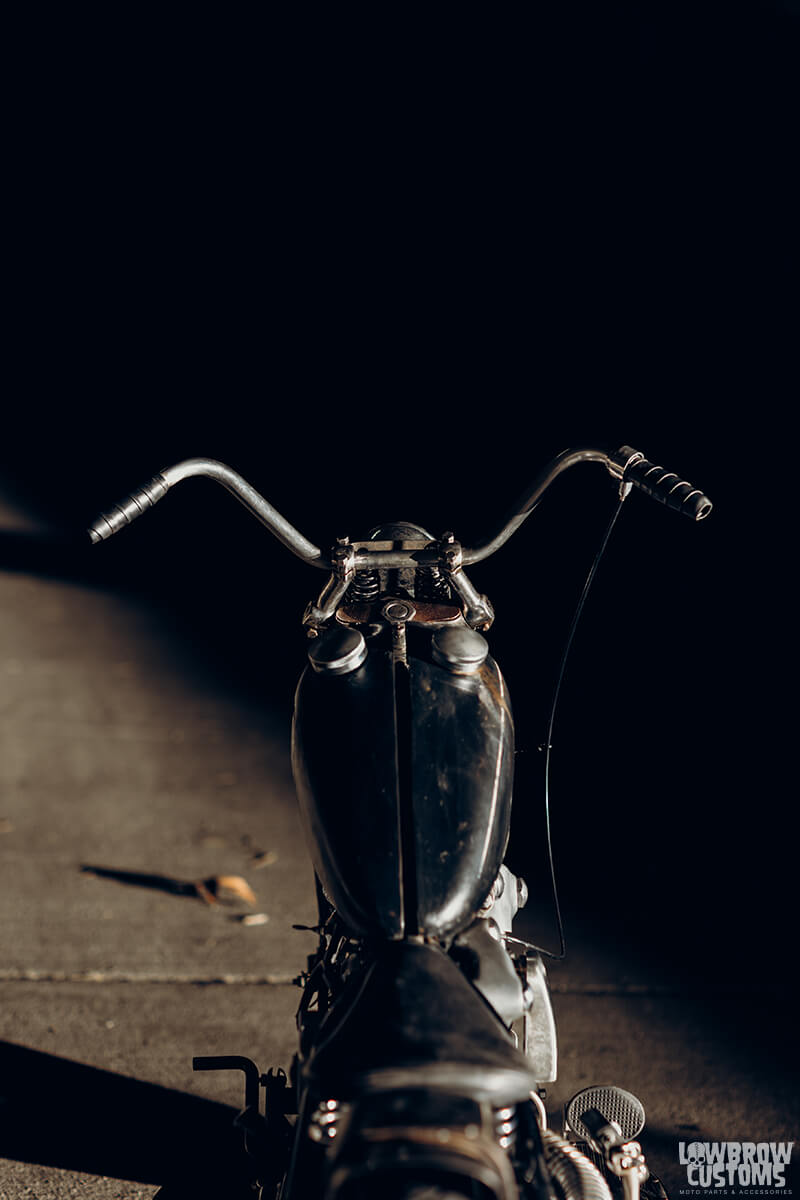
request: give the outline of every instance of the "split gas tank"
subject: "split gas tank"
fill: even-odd
[[[442,629],[408,626],[407,653],[399,661],[388,626],[366,639],[360,629],[336,624],[310,645],[309,662],[297,688],[292,739],[292,761],[301,812],[314,866],[328,898],[354,935],[396,939],[417,934],[448,938],[469,925],[487,896],[502,864],[509,833],[513,764],[513,723],[505,682],[484,638],[459,621]]]

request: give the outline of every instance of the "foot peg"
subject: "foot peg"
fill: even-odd
[[[635,1140],[645,1126],[645,1113],[641,1102],[631,1093],[615,1086],[596,1086],[582,1090],[566,1105],[565,1118],[568,1131],[590,1147],[600,1158],[610,1183],[617,1181],[621,1183],[624,1200],[639,1200],[641,1186],[651,1178],[639,1142]]]
[[[623,1140],[628,1141],[637,1138],[645,1126],[645,1111],[637,1097],[621,1088],[613,1086],[594,1086],[582,1090],[573,1097],[566,1106],[566,1121],[570,1131],[581,1140],[592,1141],[591,1132],[582,1121],[583,1115],[589,1110],[594,1109],[600,1112],[607,1122],[617,1124]]]

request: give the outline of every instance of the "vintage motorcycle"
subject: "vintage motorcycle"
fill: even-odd
[[[700,491],[625,445],[616,451],[587,447],[564,451],[545,468],[503,523],[473,549],[462,546],[452,532],[437,538],[415,524],[376,527],[362,542],[341,537],[327,554],[311,543],[230,467],[213,460],[194,458],[166,469],[94,522],[89,535],[98,543],[126,526],[186,477],[207,476],[222,484],[296,556],[329,574],[320,595],[305,611],[309,661],[297,687],[292,735],[292,761],[302,819],[316,875],[319,944],[300,980],[299,1043],[289,1076],[275,1068],[263,1076],[251,1060],[235,1056],[194,1059],[196,1070],[240,1069],[245,1075],[245,1106],[238,1118],[250,1189],[264,1200],[356,1200],[465,1200],[609,1200],[612,1190],[628,1200],[665,1194],[647,1168],[637,1139],[645,1120],[642,1106],[631,1093],[609,1086],[584,1089],[567,1105],[560,1133],[548,1128],[543,1086],[557,1079],[556,1029],[541,952],[511,934],[513,919],[528,897],[526,885],[503,865],[509,834],[513,765],[513,723],[506,684],[484,636],[494,620],[491,602],[471,584],[465,569],[491,556],[519,528],[557,477],[577,462],[602,463],[619,488],[619,508],[633,486],[698,521],[712,508]]]

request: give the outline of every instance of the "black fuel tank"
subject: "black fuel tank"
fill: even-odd
[[[393,662],[391,651],[377,640],[362,661],[356,656],[329,675],[307,668],[297,688],[291,756],[301,811],[314,865],[329,898],[354,934],[399,938],[417,932],[446,938],[468,925],[486,897],[503,861],[509,831],[513,761],[513,726],[507,692],[500,670],[491,658],[461,675],[462,665],[433,660],[427,633],[405,664]],[[322,637],[341,638],[341,630]]]
[[[485,899],[499,871],[506,849],[509,833],[513,768],[513,725],[507,689],[497,664],[489,657],[474,675],[458,675],[429,660],[411,659],[409,665],[411,728],[411,804],[413,819],[417,922],[420,932],[440,936],[452,935],[467,925]]]
[[[379,934],[393,939],[404,935],[394,680],[391,653],[372,651],[363,664],[348,672],[327,676],[307,668],[297,687],[292,735],[292,762],[301,813],[313,862],[326,893],[347,925],[357,934]]]

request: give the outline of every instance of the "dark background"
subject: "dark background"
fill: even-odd
[[[645,952],[721,982],[740,974],[745,950],[771,980],[788,969],[796,855],[792,645],[791,522],[798,197],[793,183],[798,21],[792,5],[537,6],[528,13],[309,14],[253,28],[192,24],[39,27],[20,46],[7,175],[13,213],[6,226],[10,311],[2,463],[6,487],[52,526],[49,538],[2,537],[4,562],[139,592],[224,688],[242,689],[286,716],[304,650],[299,614],[322,579],[293,560],[212,483],[187,482],[150,518],[101,549],[70,542],[88,519],[165,464],[198,453],[229,461],[316,542],[400,516],[470,540],[512,501],[547,458],[572,443],[631,444],[703,487],[716,505],[711,519],[696,526],[635,495],[623,513],[576,640],[554,738],[553,833],[566,906],[629,938],[646,928]],[[598,467],[568,475],[510,546],[472,574],[498,611],[491,647],[506,672],[518,719],[518,792],[511,858],[548,911],[542,858],[541,773],[548,704],[571,611],[613,505],[614,490]]]

